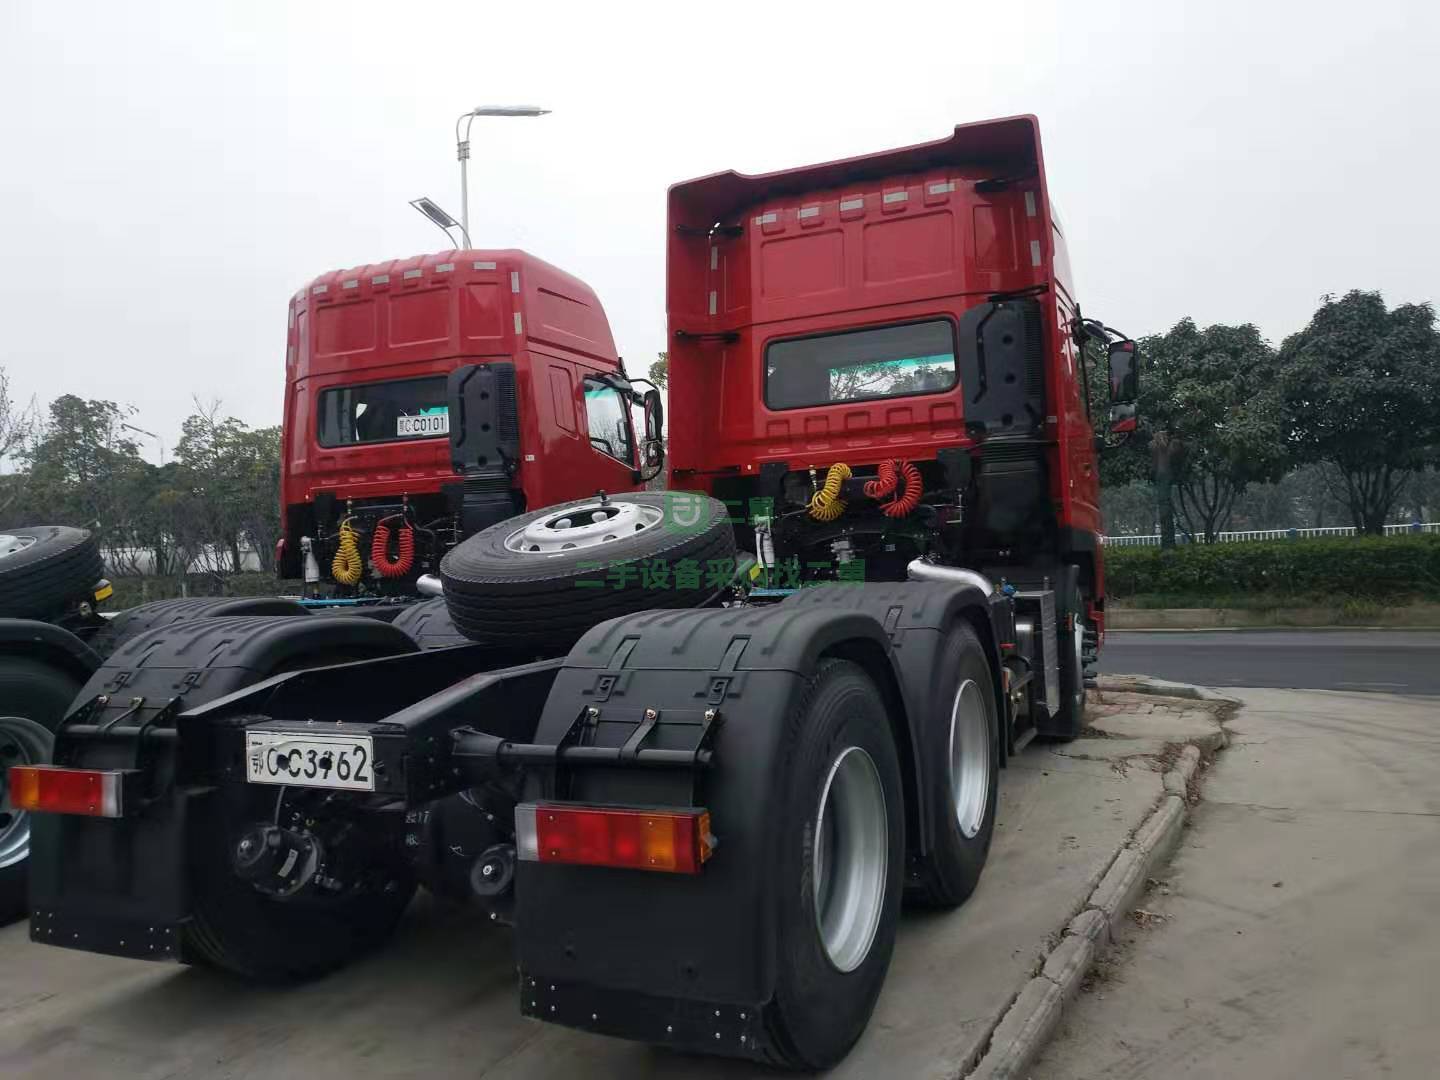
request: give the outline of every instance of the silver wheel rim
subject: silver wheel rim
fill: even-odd
[[[1078,613],[1073,616],[1073,629],[1072,633],[1074,654],[1074,661],[1077,683],[1077,688],[1074,696],[1075,706],[1078,711],[1082,707],[1085,692],[1083,655],[1084,621]]]
[[[854,971],[865,960],[873,943],[883,909],[888,859],[888,824],[883,787],[873,759],[862,748],[851,746],[841,751],[832,762],[821,791],[816,822],[812,872],[815,913],[822,944],[831,963],[842,972]]]
[[[27,858],[30,838],[29,814],[10,808],[8,768],[12,766],[42,764],[50,761],[53,743],[51,732],[39,724],[22,717],[0,716],[0,870],[21,862]]]
[[[35,543],[37,538],[33,536],[22,536],[10,534],[0,534],[0,560],[27,549]]]
[[[992,755],[990,725],[981,688],[972,680],[967,679],[962,682],[953,701],[949,735],[949,778],[954,810],[963,837],[972,838],[979,832],[984,819],[988,802],[990,778],[989,764]]]
[[[510,534],[503,542],[507,550],[522,554],[547,556],[566,551],[599,547],[609,543],[653,529],[662,522],[664,515],[660,507],[628,502],[603,502],[598,501],[567,507],[548,513]]]

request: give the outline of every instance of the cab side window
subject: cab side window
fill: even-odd
[[[586,377],[583,382],[589,440],[592,448],[629,466],[634,464],[634,452],[627,403],[620,392],[596,378]]]

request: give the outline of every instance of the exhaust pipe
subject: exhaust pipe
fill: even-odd
[[[978,588],[988,597],[994,593],[994,587],[990,580],[980,573],[967,569],[928,562],[920,557],[911,561],[907,566],[907,576],[909,580],[971,585]]]
[[[439,597],[443,595],[443,585],[441,580],[438,576],[430,574],[424,574],[419,576],[416,582],[416,591],[423,595],[433,597]]]

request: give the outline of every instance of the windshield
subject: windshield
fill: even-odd
[[[957,381],[953,326],[946,318],[893,326],[844,332],[772,342],[766,349],[765,401],[770,408],[781,409],[936,392],[953,388]]]
[[[449,432],[446,376],[439,375],[324,390],[319,396],[318,442],[325,447],[442,436]]]

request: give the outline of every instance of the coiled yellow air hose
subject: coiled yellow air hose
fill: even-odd
[[[351,518],[346,518],[339,527],[339,542],[331,567],[332,575],[336,582],[350,587],[360,582],[364,568],[364,561],[359,548],[358,539],[359,533],[351,524]]]
[[[850,467],[843,463],[835,463],[829,467],[824,484],[812,497],[808,505],[809,516],[818,521],[827,522],[838,519],[845,512],[846,504],[840,497],[843,482],[852,476]]]

